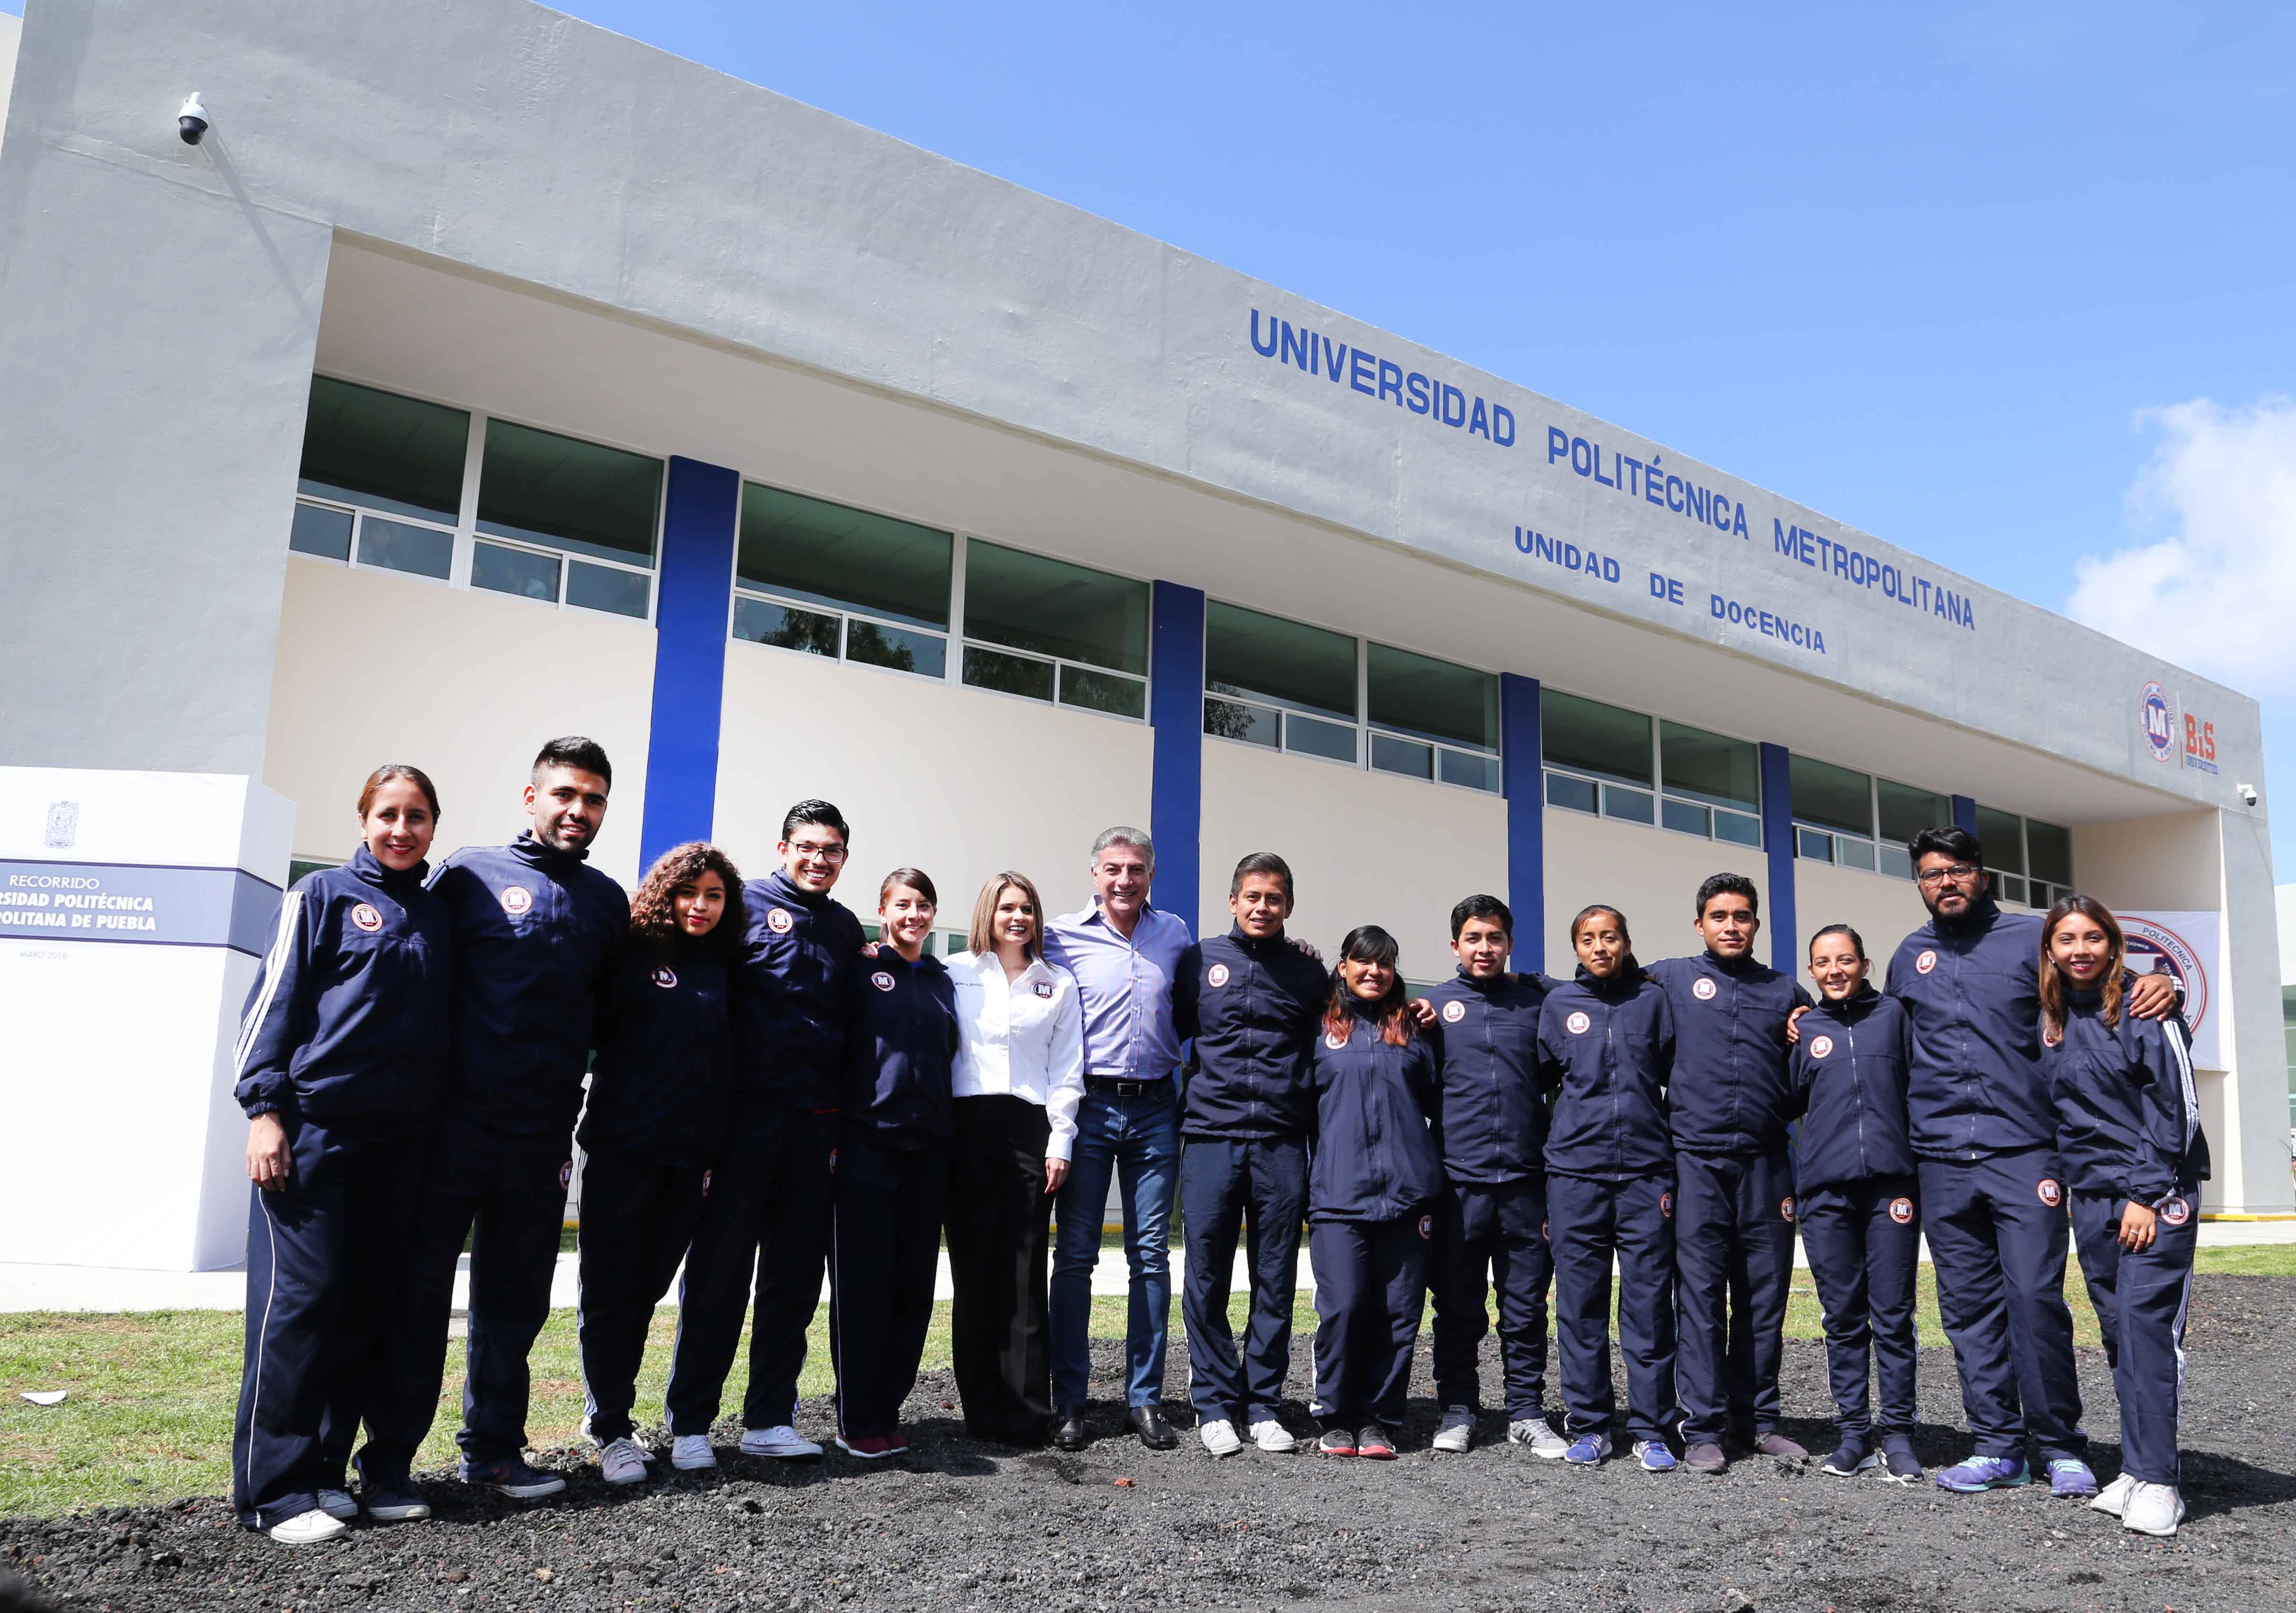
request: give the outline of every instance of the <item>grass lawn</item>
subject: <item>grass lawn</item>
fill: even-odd
[[[229,1484],[229,1445],[241,1367],[244,1322],[237,1313],[176,1312],[106,1315],[42,1313],[0,1314],[0,1514],[51,1514],[86,1507],[164,1502],[183,1495],[226,1494]],[[539,1449],[574,1444],[581,1414],[573,1312],[554,1312],[534,1352],[534,1403],[529,1435]],[[2203,1272],[2267,1275],[2296,1275],[2296,1245],[2202,1249],[2197,1265]],[[419,1462],[425,1468],[451,1462],[460,1392],[458,1354],[453,1355],[437,1423]],[[638,1405],[660,1407],[676,1313],[659,1313],[639,1388]],[[1789,1337],[1818,1338],[1821,1320],[1808,1272],[1797,1271],[1786,1322]],[[816,1317],[801,1393],[811,1397],[831,1389],[824,1312]],[[2077,1271],[2070,1271],[2067,1286],[2079,1344],[2097,1345],[2097,1328]],[[1922,1267],[1919,1325],[1924,1344],[1942,1343],[1931,1269]],[[1125,1301],[1109,1297],[1094,1300],[1092,1331],[1102,1338],[1123,1336]],[[939,1306],[924,1357],[927,1367],[946,1367],[949,1359],[947,1305]],[[62,1404],[38,1408],[19,1398],[20,1390],[68,1389]],[[1302,1290],[1295,1310],[1300,1348],[1315,1322],[1309,1294]],[[1244,1300],[1234,1299],[1230,1312],[1240,1328]]]

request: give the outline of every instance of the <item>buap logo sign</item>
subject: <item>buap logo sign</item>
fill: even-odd
[[[2150,753],[2154,760],[2164,763],[2169,761],[2176,749],[2175,715],[2163,685],[2155,680],[2144,685],[2140,700],[2140,725]]]

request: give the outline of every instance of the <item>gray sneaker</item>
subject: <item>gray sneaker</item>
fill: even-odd
[[[1453,1405],[1444,1408],[1438,1429],[1431,1441],[1432,1450],[1446,1453],[1464,1453],[1471,1448],[1475,1421],[1473,1410],[1463,1405]]]
[[[1507,1433],[1510,1443],[1529,1445],[1538,1458],[1559,1461],[1570,1449],[1570,1444],[1550,1426],[1544,1416],[1512,1421]]]

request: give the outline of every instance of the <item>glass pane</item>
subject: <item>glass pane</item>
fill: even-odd
[[[1369,718],[1373,723],[1436,741],[1449,741],[1494,750],[1499,749],[1498,684],[1495,675],[1417,654],[1374,643],[1368,647],[1367,670]]]
[[[570,561],[566,598],[569,604],[644,619],[649,612],[651,577],[648,574]]]
[[[1652,779],[1651,718],[1642,714],[1557,692],[1541,691],[1542,749],[1545,761],[1647,786],[1656,782]]]
[[[1760,805],[1759,752],[1755,744],[1663,720],[1660,726],[1661,782],[1666,790],[1718,806],[1737,806],[1759,812]]]
[[[1868,775],[1796,754],[1790,758],[1792,815],[1797,820],[1870,838],[1874,832],[1871,782]]]
[[[947,628],[954,538],[946,532],[754,484],[743,485],[736,573],[742,585],[790,595],[799,600],[856,610],[915,626]]]
[[[734,638],[833,658],[839,654],[840,618],[800,610],[754,599],[737,597],[734,606],[733,633]]]
[[[1997,874],[1997,893],[2001,900],[2022,905],[2026,904],[2028,895],[2026,880],[2021,876],[2011,874]]]
[[[1498,758],[1480,754],[1445,749],[1439,752],[1439,776],[1444,782],[1494,792],[1501,790]]]
[[[470,420],[465,412],[320,376],[312,378],[299,474],[301,491],[401,513],[454,523],[459,517]]]
[[[1661,823],[1666,828],[1702,837],[1710,837],[1709,808],[1672,798],[1664,798],[1661,803]]]
[[[1430,780],[1434,777],[1434,751],[1432,747],[1381,733],[1371,735],[1371,766],[1376,769]]]
[[[2072,843],[2070,830],[2037,820],[2027,820],[2026,830],[2031,875],[2057,886],[2073,885]]]
[[[663,463],[656,459],[497,420],[488,421],[478,512],[479,529],[604,558],[652,563]]]
[[[1979,805],[1975,814],[1975,830],[1983,847],[1985,864],[1998,872],[2022,874],[2027,872],[2022,844],[2021,820],[2015,815]]]
[[[299,503],[295,506],[290,545],[291,551],[341,561],[348,561],[350,552],[353,516],[348,512]]]
[[[1070,666],[1060,668],[1059,698],[1062,704],[1137,718],[1145,718],[1147,684],[1134,679]]]
[[[445,579],[450,576],[454,535],[436,528],[416,527],[368,515],[360,521],[357,559],[363,564]]]
[[[936,635],[849,618],[847,624],[846,659],[849,661],[890,668],[939,678],[946,678],[947,640]]]
[[[324,870],[341,866],[340,863],[312,860],[291,859],[288,872],[288,882],[290,887],[299,882],[308,874]]]
[[[1829,863],[1833,861],[1833,836],[1823,831],[1806,829],[1797,829],[1797,847],[1799,855],[1805,858]]]
[[[1924,829],[1950,826],[1953,823],[1951,800],[1944,795],[1882,779],[1877,781],[1880,838],[1902,848]]]
[[[1352,719],[1357,716],[1356,641],[1350,637],[1214,601],[1207,608],[1206,687],[1216,692],[1255,697],[1277,705]]]
[[[977,539],[967,540],[964,630],[966,636],[1142,675],[1148,672],[1150,591],[1147,584]]]
[[[1718,810],[1714,815],[1714,832],[1716,839],[1742,845],[1759,847],[1762,843],[1760,820],[1756,817]]]
[[[1286,749],[1353,763],[1357,759],[1356,729],[1288,713],[1284,718],[1285,745]]]
[[[1655,798],[1648,793],[1606,784],[1603,788],[1603,815],[1644,824],[1652,824],[1655,820]]]
[[[964,648],[962,667],[963,682],[974,686],[1051,702],[1055,697],[1055,667],[1051,662],[1001,653],[968,644]]]
[[[1873,872],[1875,865],[1875,846],[1874,842],[1858,839],[1842,838],[1837,840],[1837,853],[1842,865]]]
[[[1911,879],[1913,875],[1913,865],[1907,848],[1904,844],[1883,840],[1878,847],[1879,871],[1894,877]]]
[[[1204,731],[1207,734],[1280,749],[1280,719],[1277,713],[1268,709],[1208,697],[1205,702]]]
[[[1597,787],[1593,782],[1562,774],[1549,773],[1545,775],[1547,805],[1590,814],[1598,812]]]
[[[473,545],[471,581],[472,587],[503,592],[554,603],[558,599],[561,558],[481,542]]]

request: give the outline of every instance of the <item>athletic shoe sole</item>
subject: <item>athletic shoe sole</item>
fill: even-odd
[[[431,1516],[431,1510],[427,1503],[417,1502],[365,1508],[365,1515],[372,1522],[388,1524],[428,1520]]]
[[[1847,1478],[1878,1469],[1882,1463],[1880,1453],[1869,1452],[1854,1467],[1847,1470],[1833,1465],[1830,1460],[1820,1464],[1819,1470],[1823,1475]]]
[[[906,1447],[891,1447],[877,1452],[865,1452],[856,1449],[841,1436],[836,1437],[835,1444],[841,1452],[858,1460],[870,1461],[886,1459],[902,1453]]]
[[[815,1462],[820,1460],[824,1453],[818,1445],[809,1450],[760,1450],[745,1445],[740,1447],[742,1454],[753,1457],[765,1458],[785,1462]]]
[[[567,1486],[562,1478],[553,1478],[546,1481],[529,1484],[501,1484],[466,1480],[476,1487],[488,1490],[511,1499],[524,1500],[538,1499],[562,1493]]]
[[[1980,1494],[1995,1490],[2024,1487],[2032,1482],[2030,1475],[2021,1477],[1976,1484],[1948,1483],[1941,1477],[1937,1482],[1938,1487],[1957,1494]]]

